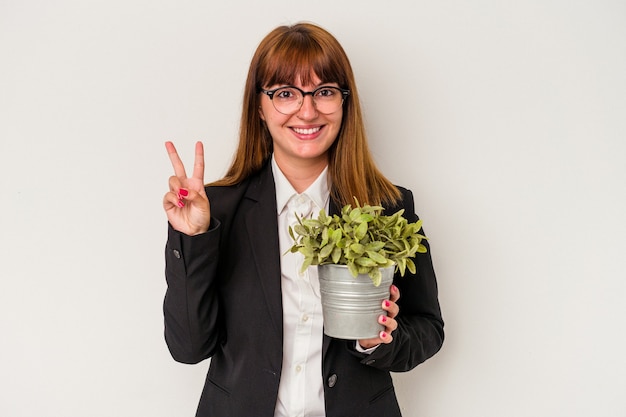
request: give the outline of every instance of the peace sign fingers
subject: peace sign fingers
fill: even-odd
[[[173,228],[189,235],[194,235],[207,231],[210,223],[210,205],[204,187],[204,154],[202,142],[197,142],[195,148],[195,157],[192,177],[188,178],[184,165],[173,143],[168,141],[165,146],[175,174],[170,179],[169,185],[170,191],[164,195],[163,205],[169,221]]]

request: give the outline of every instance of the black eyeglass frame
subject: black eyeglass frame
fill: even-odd
[[[262,88],[259,88],[259,92],[267,95],[273,103],[274,94],[279,90],[287,88],[292,88],[298,90],[302,94],[303,100],[306,95],[311,95],[312,98],[314,98],[315,93],[323,89],[331,89],[338,90],[342,95],[342,101],[340,107],[342,106],[346,99],[350,94],[350,90],[340,88],[340,87],[331,86],[327,86],[323,85],[311,91],[306,92],[299,88],[295,86],[291,85],[287,85],[276,88],[272,90],[266,90]],[[290,114],[295,114],[302,107],[303,101],[295,112]],[[315,103],[315,100],[312,101]]]

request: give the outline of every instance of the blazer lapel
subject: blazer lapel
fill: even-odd
[[[282,340],[283,322],[280,261],[276,199],[275,187],[270,165],[268,162],[259,175],[252,180],[245,197],[253,201],[251,208],[246,214],[246,225],[248,230],[253,256],[254,265],[257,269],[257,274],[260,279],[274,329]]]
[[[270,164],[268,163],[256,178],[252,180],[244,197],[252,201],[252,208],[246,212],[246,224],[248,231],[253,255],[253,259],[271,317],[272,325],[277,334],[282,340],[283,330],[283,318],[281,284],[280,253],[278,237],[278,228],[275,186]],[[329,208],[329,214],[340,214],[340,208],[331,197]],[[324,334],[323,339],[323,355],[325,355],[332,339]]]

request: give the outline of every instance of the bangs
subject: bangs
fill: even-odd
[[[322,45],[315,39],[302,33],[292,32],[270,47],[269,51],[263,61],[265,65],[259,68],[258,79],[261,84],[256,87],[263,88],[278,85],[290,85],[300,81],[305,85],[311,84],[316,75],[322,83],[336,83],[342,88],[347,88],[347,76],[341,64],[341,55],[330,45]]]

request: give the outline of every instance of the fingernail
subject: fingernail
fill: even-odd
[[[183,188],[182,187],[179,191],[180,195],[184,197],[188,196],[189,194],[188,190],[187,190]]]
[[[386,339],[387,337],[387,333],[385,332],[381,332],[380,334],[380,338],[382,339]]]
[[[177,205],[181,208],[184,207],[184,203],[182,201],[178,201]]]
[[[389,307],[390,306],[390,302],[389,301],[385,301],[384,303],[385,307]]]
[[[387,319],[387,316],[381,315],[381,321],[384,323],[386,323]]]
[[[391,289],[393,290],[391,291],[397,292],[399,291],[397,287],[396,286],[392,284]]]

